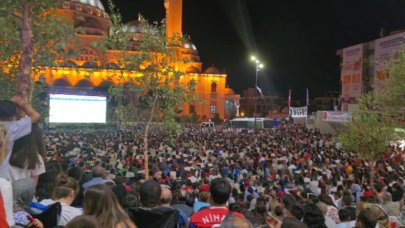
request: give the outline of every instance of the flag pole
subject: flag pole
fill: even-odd
[[[309,109],[309,90],[307,87],[306,92],[306,106],[307,110],[306,121],[306,127],[308,126],[307,122],[308,124]]]
[[[309,90],[307,87],[306,92],[306,101],[307,113],[308,115],[309,109],[308,110],[309,105]]]
[[[288,109],[289,119],[291,115],[291,89],[289,89],[288,102]]]

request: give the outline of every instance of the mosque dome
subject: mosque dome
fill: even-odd
[[[200,73],[200,71],[197,67],[193,66],[191,66],[186,69],[186,73]]]
[[[225,95],[235,95],[235,93],[233,89],[229,88],[225,88]]]
[[[127,32],[132,33],[141,33],[140,25],[140,21],[138,20],[133,20],[131,21],[126,24],[126,28]]]
[[[195,45],[189,40],[188,39],[184,41],[183,42],[182,47],[186,49],[191,49],[189,50],[197,51],[197,49]]]
[[[142,33],[139,20],[132,20],[125,24],[124,28],[123,26],[123,31],[130,34],[131,38],[132,41],[137,42],[133,44],[138,47],[139,47],[140,43],[143,38],[143,33]]]
[[[70,0],[76,2],[77,2],[88,5],[95,7],[101,10],[105,11],[105,9],[103,5],[100,0]]]
[[[218,69],[213,66],[208,68],[207,68],[204,73],[207,74],[222,74],[222,72]]]

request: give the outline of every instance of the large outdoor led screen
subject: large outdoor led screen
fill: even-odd
[[[106,114],[107,98],[104,96],[89,96],[77,95],[55,94],[50,94],[50,111],[49,122],[54,123],[106,123]]]

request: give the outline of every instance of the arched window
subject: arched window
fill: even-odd
[[[188,86],[190,92],[194,92],[196,88],[197,84],[196,80],[194,79],[193,79],[189,81]]]
[[[104,64],[103,63],[103,68],[110,69],[118,69],[120,68],[118,64],[112,62],[108,62]]]
[[[79,81],[78,81],[76,85],[76,87],[93,87],[92,83],[88,80],[84,79]]]
[[[82,66],[84,68],[98,68],[98,64],[96,62],[90,61],[89,62],[85,62]]]
[[[66,86],[71,86],[68,80],[63,78],[58,78],[60,79],[55,79],[57,80],[53,81],[53,86],[63,86],[61,87]]]
[[[75,62],[68,60],[66,61],[65,61],[59,65],[62,67],[66,67],[77,68],[77,64]]]
[[[189,104],[189,113],[191,114],[196,113],[195,106],[191,104]]]
[[[211,91],[212,93],[216,93],[217,87],[217,83],[216,82],[212,82],[211,85]]]
[[[107,80],[105,81],[103,81],[99,86],[95,88],[95,90],[108,92],[108,91],[110,87],[113,83],[111,81]]]

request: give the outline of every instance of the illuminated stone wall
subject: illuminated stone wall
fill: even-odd
[[[109,16],[105,11],[96,5],[93,6],[76,1],[64,1],[58,10],[59,13],[65,15],[76,26],[82,27],[81,31],[78,35],[80,38],[80,42],[74,45],[80,51],[80,55],[77,59],[59,60],[60,67],[45,67],[39,72],[35,74],[35,79],[39,80],[43,77],[49,85],[56,86],[87,87],[99,87],[104,85],[120,83],[120,75],[123,74],[127,77],[136,77],[140,75],[134,72],[114,70],[117,68],[117,62],[114,56],[114,51],[109,51],[105,54],[93,49],[89,48],[91,43],[97,40],[101,40],[103,36],[108,35],[109,27]],[[196,46],[191,41],[187,41],[180,47],[176,48],[179,55],[182,59],[187,60],[186,63],[181,62],[175,63],[179,70],[186,73],[182,80],[187,82],[193,79],[197,82],[194,93],[204,101],[202,103],[192,104],[184,104],[182,116],[191,116],[193,112],[198,115],[201,120],[212,119],[214,112],[218,113],[221,118],[225,118],[225,103],[226,97],[225,92],[227,75],[215,68],[211,67],[203,71],[202,67]],[[166,0],[165,2],[167,23],[167,34],[182,33],[182,0]],[[128,54],[136,54],[135,50]]]

